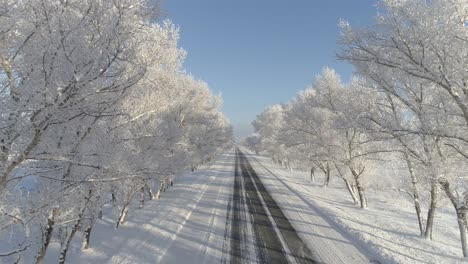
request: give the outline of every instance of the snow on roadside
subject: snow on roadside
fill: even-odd
[[[250,154],[269,170],[274,173],[276,177],[269,173],[260,165],[255,166],[255,160],[250,161],[257,173],[262,172],[260,176],[269,183],[267,188],[271,188],[277,177],[285,187],[307,201],[311,211],[318,211],[334,227],[338,228],[343,235],[365,250],[372,260],[374,258],[384,263],[463,263],[459,242],[459,237],[457,223],[452,209],[448,205],[438,209],[434,231],[434,241],[429,241],[418,236],[419,231],[412,203],[401,194],[397,192],[380,193],[369,189],[368,195],[370,208],[364,210],[356,207],[352,202],[342,181],[335,177],[328,188],[320,187],[323,177],[318,176],[315,183],[311,183],[309,174],[304,172],[291,172],[274,165],[269,158]]]
[[[132,208],[133,212],[128,216],[127,223],[116,230],[114,229],[115,217],[111,218],[105,217],[96,223],[94,232],[92,236],[90,249],[83,252],[79,250],[79,241],[75,241],[68,259],[67,263],[221,263],[223,256],[223,249],[230,247],[224,243],[226,210],[227,204],[231,196],[234,152],[230,151],[212,163],[194,172],[179,177],[177,183],[162,195],[160,199],[147,202],[143,209]],[[48,259],[53,263],[53,253]]]

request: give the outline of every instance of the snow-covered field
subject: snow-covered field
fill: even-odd
[[[228,247],[224,243],[226,208],[231,195],[234,153],[228,152],[212,163],[195,172],[178,177],[176,184],[163,194],[160,200],[149,201],[143,209],[132,208],[133,212],[128,217],[127,223],[115,231],[114,227],[115,223],[106,217],[97,223],[96,230],[92,237],[91,248],[81,253],[77,242],[69,258],[70,263],[196,263],[220,263],[222,259],[223,246]],[[53,257],[52,251],[49,257]]]
[[[300,217],[313,218],[315,213],[323,217],[343,236],[349,239],[369,256],[384,263],[464,263],[460,249],[458,227],[454,213],[448,204],[438,209],[434,231],[434,241],[429,241],[418,236],[418,226],[412,203],[404,195],[394,191],[377,192],[376,190],[369,189],[369,208],[363,210],[354,205],[342,181],[338,178],[334,178],[328,188],[321,187],[322,178],[319,174],[315,183],[311,183],[309,174],[304,172],[290,171],[283,169],[272,163],[268,157],[252,155],[264,166],[257,164],[254,168],[285,211],[288,217]],[[303,233],[304,237],[309,241],[308,237],[316,235]],[[299,205],[306,204],[309,208],[301,209]],[[251,161],[253,167],[255,162]],[[331,236],[326,239],[333,239]],[[297,199],[297,203],[292,202]]]

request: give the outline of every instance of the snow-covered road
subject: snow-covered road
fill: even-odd
[[[98,222],[96,228],[90,249],[84,252],[75,250],[70,257],[71,263],[133,263],[220,263],[227,254],[222,253],[228,249],[225,239],[226,208],[232,195],[234,167],[234,151],[223,154],[219,159],[195,172],[178,177],[176,184],[162,195],[161,199],[148,202],[143,209],[134,209],[129,216],[126,224],[115,231],[111,219]]]
[[[300,195],[300,194],[290,187],[285,179],[289,178],[289,175],[282,175],[280,170],[274,170],[275,165],[261,163],[254,154],[250,153],[246,150],[243,150],[253,167],[265,186],[279,205],[291,224],[311,250],[315,260],[319,263],[380,263],[376,260],[380,256],[372,256],[372,253],[352,242],[352,238],[347,236],[336,224],[323,213],[312,203]]]
[[[237,150],[233,202],[233,213],[231,229],[231,259],[233,263],[244,263],[251,259],[258,263],[316,263],[314,255],[303,241],[266,188],[251,165],[249,161],[243,153]],[[243,250],[244,239],[250,230],[253,230],[254,243],[253,252],[246,252]],[[250,221],[245,221],[245,219],[250,219]],[[247,260],[245,256],[250,256]]]
[[[73,250],[70,259],[72,263],[305,263],[369,263],[365,250],[357,248],[315,209],[289,189],[287,185],[269,171],[250,154],[232,150],[226,153],[206,167],[195,172],[180,177],[177,183],[158,200],[148,202],[143,209],[134,209],[126,224],[114,231],[111,219],[105,218],[97,224],[90,249],[84,252]]]

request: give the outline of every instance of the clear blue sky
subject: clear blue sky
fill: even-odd
[[[223,111],[233,124],[236,138],[243,137],[252,132],[251,121],[268,105],[286,102],[299,91],[310,85],[317,74],[326,66],[335,68],[347,82],[353,70],[350,65],[336,60],[336,52],[340,49],[336,43],[339,37],[338,23],[340,18],[346,19],[353,25],[371,25],[376,14],[376,0],[236,0],[164,0],[162,7],[164,16],[170,19],[181,28],[181,47],[188,51],[188,56],[184,65],[187,71],[207,82],[215,93],[221,93],[224,100]]]

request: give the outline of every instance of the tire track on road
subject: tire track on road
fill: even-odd
[[[247,159],[241,151],[237,148],[236,153],[236,161],[233,198],[232,199],[232,219],[230,224],[231,230],[231,256],[230,263],[242,263],[249,262],[253,260],[245,246],[246,241],[248,241],[247,232],[248,229],[253,229],[253,235],[255,240],[256,254],[255,262],[260,263],[317,263],[313,258],[312,252],[302,240],[272,197],[268,192],[258,176],[255,172]],[[251,223],[246,220],[251,218]]]

